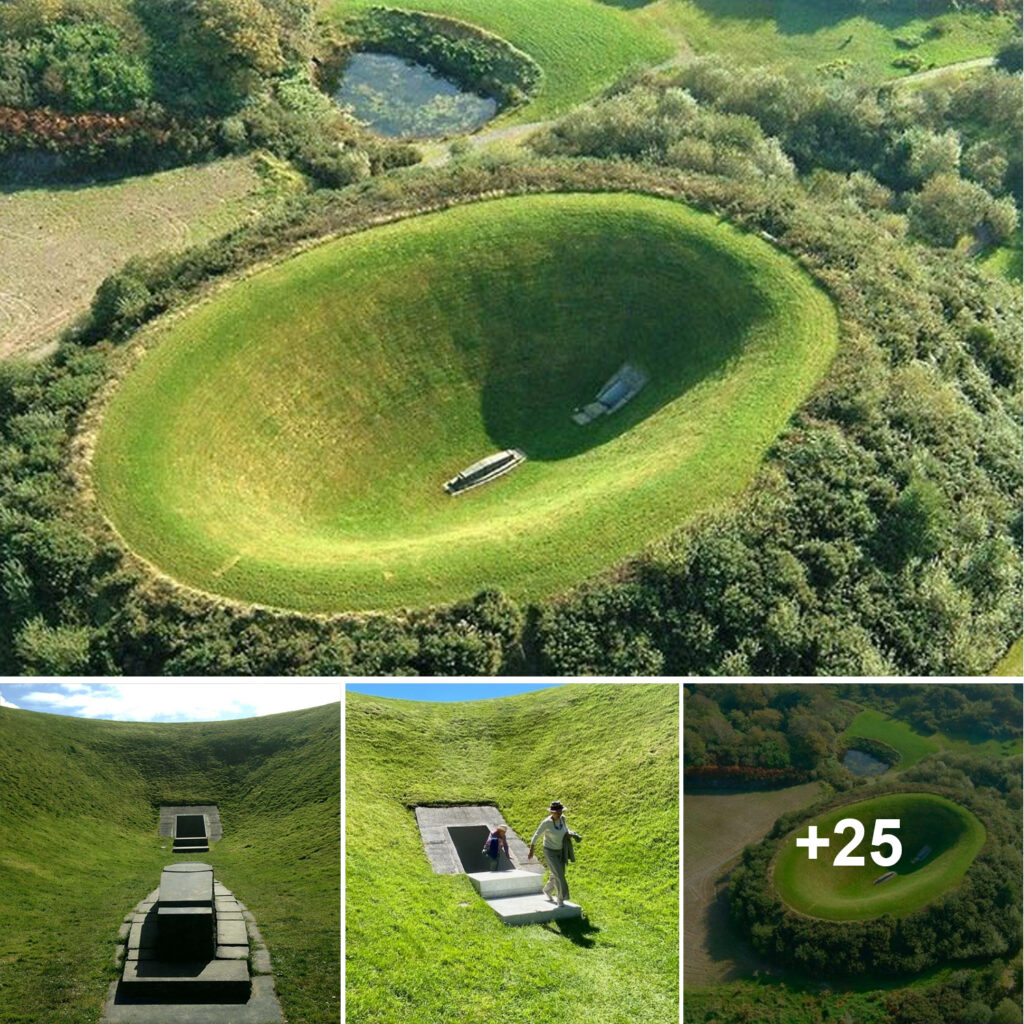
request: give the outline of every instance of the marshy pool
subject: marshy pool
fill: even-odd
[[[856,776],[867,777],[880,775],[888,770],[889,765],[882,761],[863,751],[851,748],[847,750],[842,759],[842,766]]]
[[[425,66],[394,55],[358,51],[347,61],[334,97],[338,103],[351,108],[355,117],[364,122],[375,132],[386,137],[405,139],[424,139],[472,132],[493,118],[498,110],[496,100],[463,90],[459,85]]]

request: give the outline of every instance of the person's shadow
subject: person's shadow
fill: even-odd
[[[589,949],[595,945],[595,940],[588,936],[599,933],[601,929],[591,923],[587,917],[578,918],[563,918],[541,925],[548,931],[556,931],[580,947]],[[550,927],[553,923],[557,928]]]

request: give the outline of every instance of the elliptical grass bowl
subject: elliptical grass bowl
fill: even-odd
[[[318,612],[425,607],[497,587],[523,599],[549,596],[610,565],[747,487],[772,441],[829,364],[837,344],[837,318],[831,300],[795,262],[754,236],[672,201],[622,193],[541,195],[496,200],[420,216],[329,242],[236,283],[174,321],[119,387],[104,411],[92,463],[99,505],[129,547],[165,574],[193,588],[244,602]],[[626,408],[581,428],[570,417],[627,360],[643,369],[650,381]],[[441,486],[451,475],[490,451],[520,448],[528,459],[517,471],[452,502]]]

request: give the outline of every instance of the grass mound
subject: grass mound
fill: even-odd
[[[804,823],[785,840],[774,865],[773,880],[777,892],[791,908],[811,916],[833,920],[863,920],[887,914],[902,918],[958,884],[985,842],[985,828],[970,811],[942,797],[926,793],[903,793],[887,795],[835,808],[811,822]],[[880,867],[870,856],[875,819],[896,817],[901,823],[899,830],[892,830],[902,843],[902,856],[894,866]],[[860,820],[865,827],[865,839],[849,853],[866,859],[864,866],[833,866],[834,857],[853,839],[852,831],[833,835],[835,823],[847,817]],[[818,825],[818,838],[830,838],[829,848],[819,848],[817,860],[809,860],[806,848],[796,846],[795,839],[806,836],[811,823]],[[890,870],[897,876],[876,886],[875,880]],[[926,858],[914,864],[915,856],[926,846],[932,847]],[[877,848],[885,856],[891,851],[885,844]]]
[[[252,910],[270,951],[282,1006],[291,1024],[328,1024],[338,1020],[339,928],[339,838],[339,706],[329,706],[255,719],[203,724],[140,724],[93,721],[0,708],[0,783],[4,792],[0,836],[0,1018],[7,1024],[38,1024],[42,1021],[95,1024],[110,983],[118,974],[112,962],[122,916],[158,884],[161,867],[183,858],[157,833],[159,804],[217,803],[225,836],[197,858],[213,865],[217,876]]]
[[[93,461],[100,504],[130,547],[182,583],[240,600],[316,612],[430,605],[498,586],[519,597],[543,597],[619,560],[695,513],[738,493],[749,483],[766,450],[827,365],[836,345],[837,320],[829,299],[796,264],[762,241],[676,203],[639,196],[570,194],[497,200],[415,218],[328,243],[237,284],[168,327],[162,340],[120,387],[106,412]],[[651,383],[623,410],[580,429],[569,418],[626,359],[646,370]],[[443,482],[484,455],[514,446],[529,460],[502,480],[454,500],[442,490]]]
[[[678,687],[671,685],[573,685],[500,699],[444,705],[391,700],[348,693],[346,709],[346,1019],[353,1024],[485,1024],[493,1020],[528,1021],[562,1017],[597,1024],[657,1024],[678,1020]],[[496,803],[510,825],[527,841],[555,797],[567,803],[569,825],[585,837],[568,874],[572,900],[580,902],[590,922],[506,927],[475,893],[466,877],[433,874],[409,806],[420,802]]]

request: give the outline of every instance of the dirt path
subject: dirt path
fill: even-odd
[[[814,782],[774,791],[704,793],[684,795],[684,981],[686,985],[706,985],[750,975],[755,970],[771,970],[771,965],[757,957],[746,945],[735,939],[730,928],[723,876],[746,845],[762,838],[780,815],[810,803],[818,793],[818,784]]]

